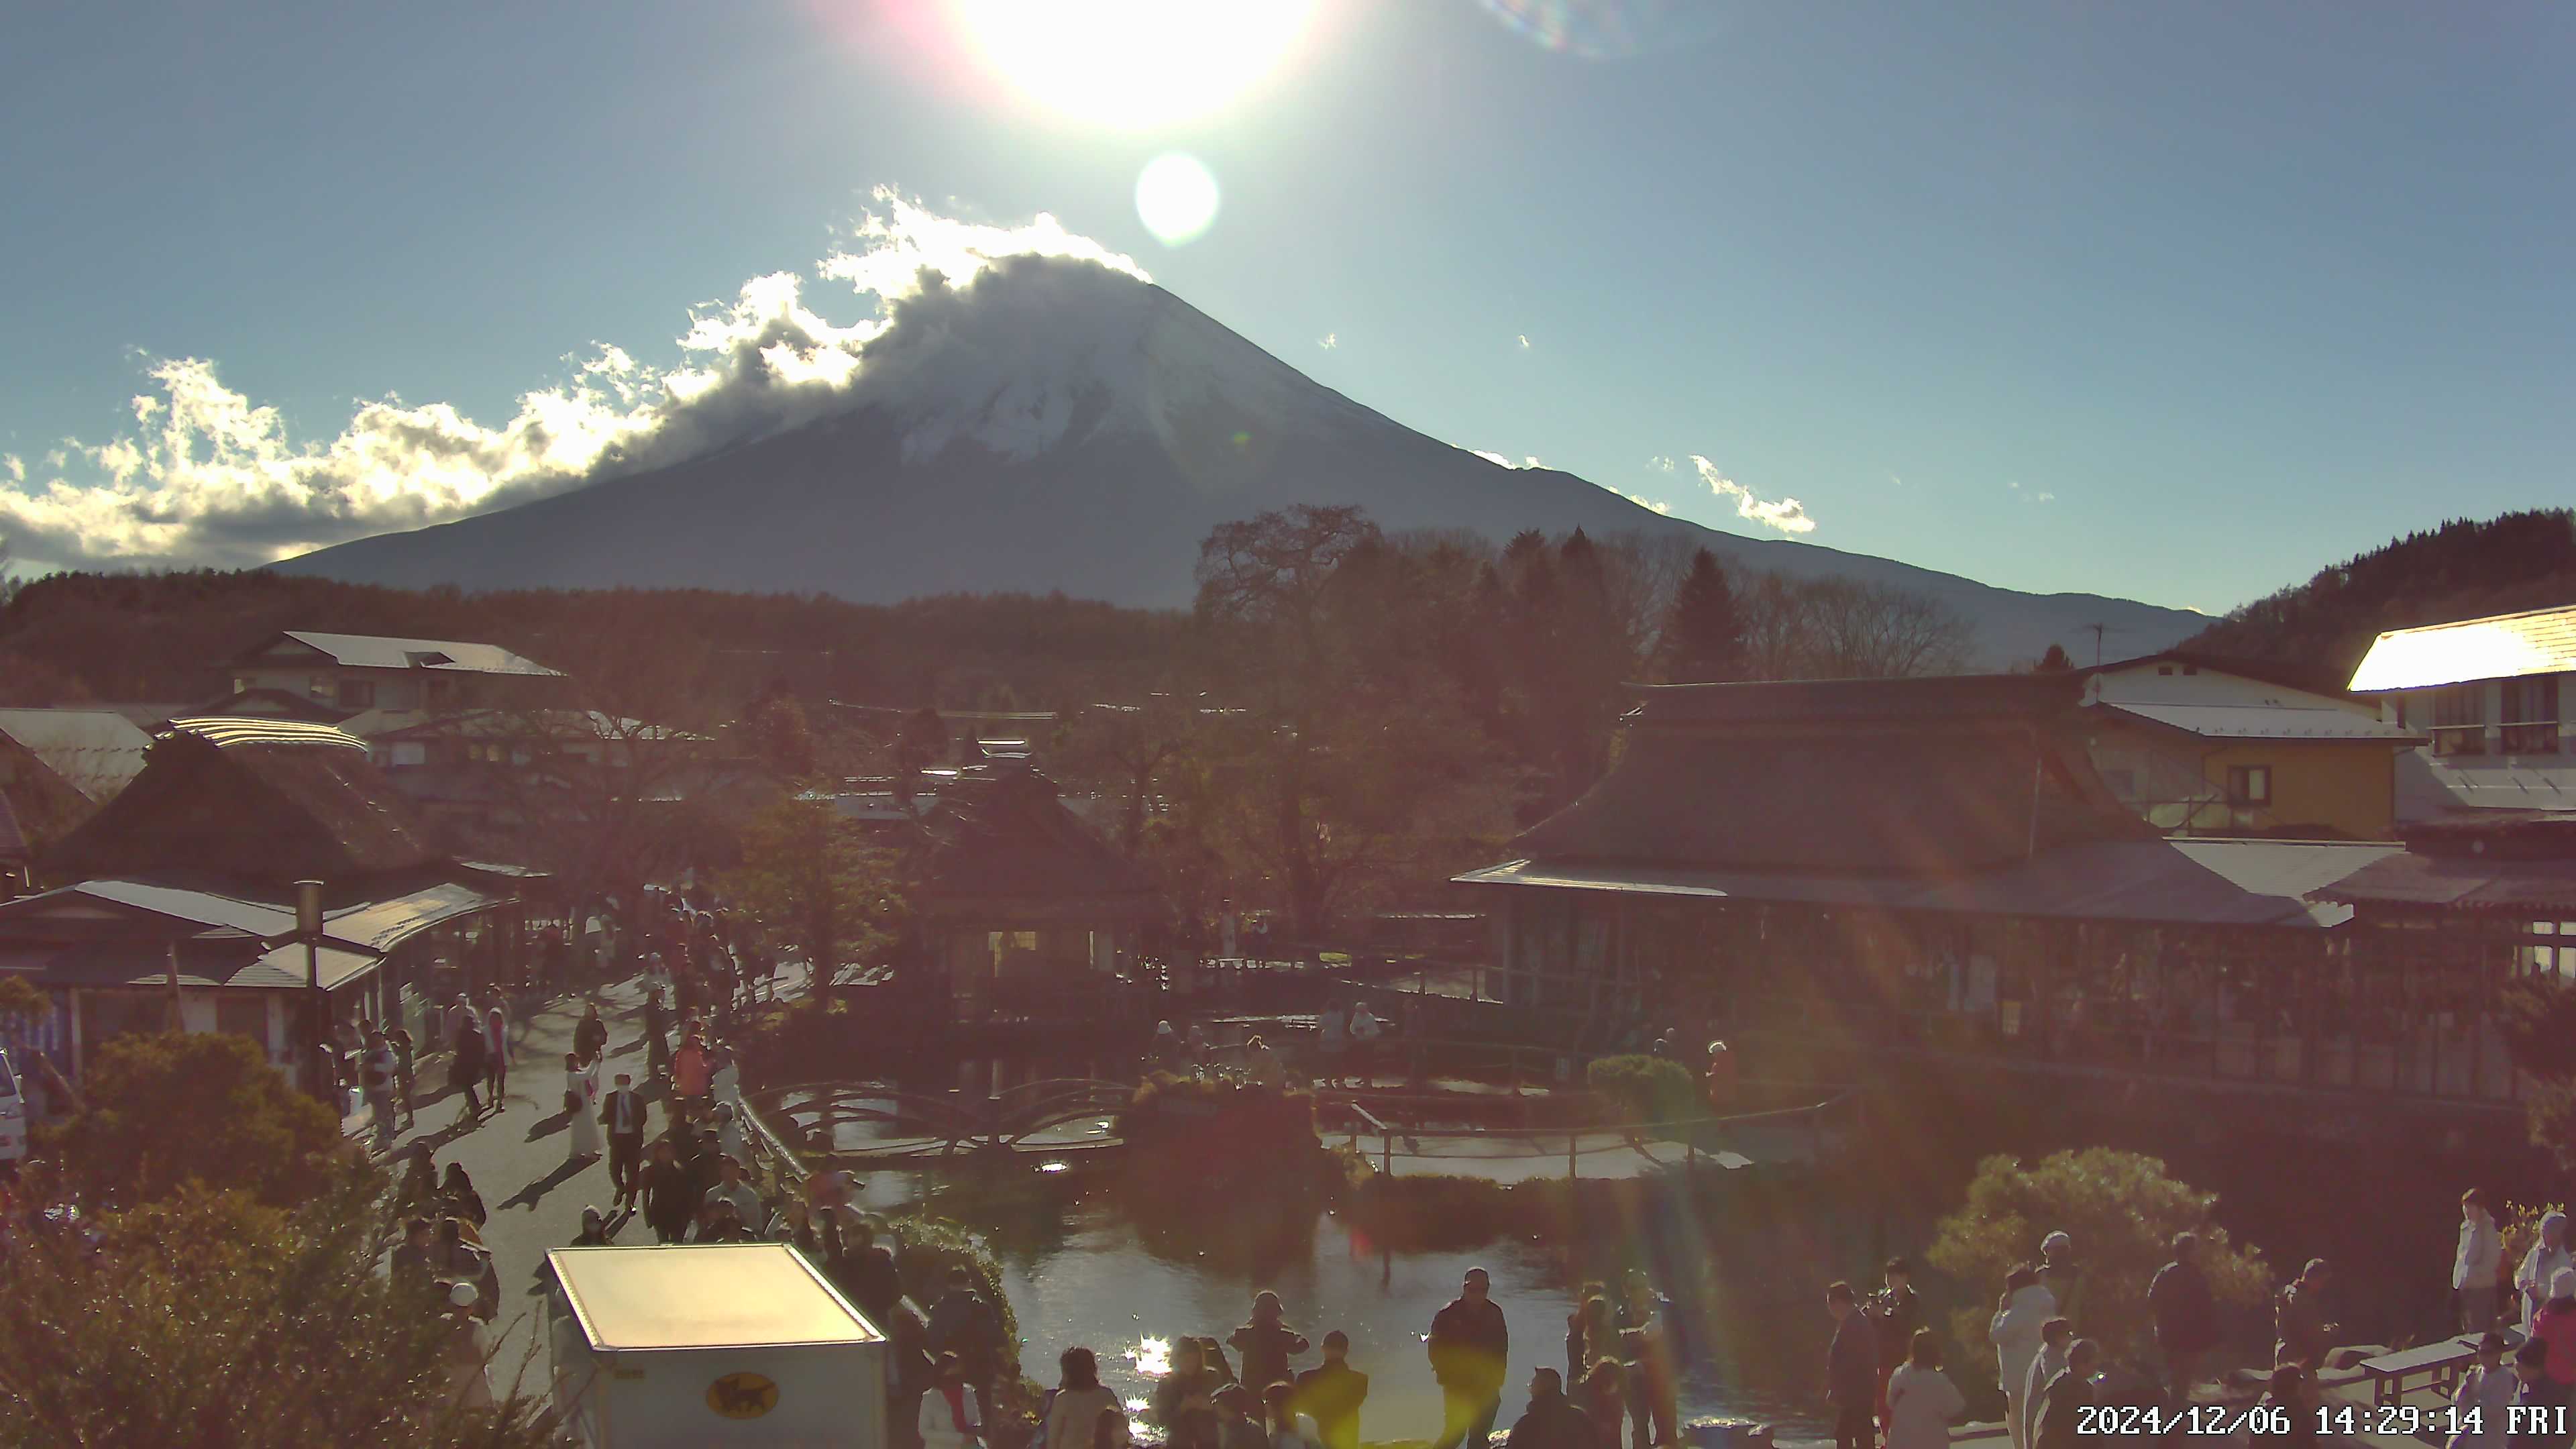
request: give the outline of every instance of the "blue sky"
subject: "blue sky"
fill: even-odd
[[[1736,532],[1766,532],[1666,458],[1700,454],[1760,497],[1800,499],[1820,542],[2036,590],[2085,589],[2219,611],[2412,527],[2575,497],[2576,233],[2575,9],[2556,4],[2197,3],[1844,6],[1636,0],[1322,0],[1293,44],[1229,101],[1202,115],[1136,129],[1053,108],[987,66],[943,5],[821,1],[625,4],[42,8],[17,12],[0,56],[0,138],[12,200],[0,232],[0,438],[25,498],[101,482],[157,360],[202,358],[286,448],[330,444],[362,401],[394,396],[496,426],[603,342],[669,367],[692,304],[731,300],[748,277],[796,270],[815,311],[851,324],[869,307],[813,273],[887,184],[945,216],[1010,227],[1047,211],[1310,375],[1440,439],[1566,469]],[[1182,247],[1156,241],[1134,210],[1138,170],[1172,150],[1198,157],[1223,191],[1214,225]],[[156,504],[133,460],[112,511],[0,509],[26,559]],[[1626,23],[1641,43],[1608,57],[1542,45],[1499,9]],[[275,531],[257,497],[171,547]]]

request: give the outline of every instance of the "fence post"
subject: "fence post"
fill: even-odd
[[[1393,1133],[1392,1126],[1388,1125],[1383,1139],[1382,1156],[1382,1173],[1390,1179],[1392,1175],[1392,1155]]]
[[[1578,1175],[1577,1154],[1579,1135],[1574,1132],[1569,1132],[1568,1145],[1568,1179],[1570,1183],[1576,1180]]]

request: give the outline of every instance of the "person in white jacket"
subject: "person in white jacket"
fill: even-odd
[[[2041,1285],[2035,1268],[2015,1267],[2008,1276],[2000,1308],[1989,1326],[1989,1338],[1999,1357],[2000,1385],[2007,1398],[2007,1424],[2015,1449],[2030,1449],[2024,1426],[2027,1409],[2023,1394],[2031,1362],[2039,1351],[2044,1323],[2057,1316],[2053,1296]]]
[[[2576,1253],[2572,1255],[2566,1242],[2568,1219],[2565,1213],[2553,1211],[2544,1215],[2538,1225],[2538,1240],[2526,1255],[2516,1273],[2514,1283],[2520,1297],[2519,1321],[2524,1334],[2528,1337],[2534,1315],[2547,1300],[2549,1287],[2556,1272],[2561,1268],[2576,1267]]]
[[[2461,1197],[2462,1220],[2451,1281],[2459,1303],[2461,1329],[2474,1334],[2494,1326],[2497,1316],[2497,1288],[2501,1258],[2501,1241],[2494,1222],[2489,1198],[2483,1189],[2471,1189]]]
[[[1888,1426],[1885,1441],[1886,1449],[1948,1449],[1951,1427],[1966,1410],[1965,1398],[1940,1369],[1941,1354],[1937,1335],[1928,1329],[1919,1329],[1912,1335],[1907,1362],[1894,1370],[1887,1383]]]
[[[916,1425],[925,1449],[978,1449],[982,1442],[982,1427],[978,1413],[977,1396],[967,1385],[962,1358],[952,1351],[939,1354],[935,1384],[921,1394]]]
[[[2036,1426],[2045,1389],[2068,1364],[2074,1337],[2072,1320],[2054,1316],[2043,1325],[2041,1347],[2033,1358],[2024,1383],[2020,1408],[2021,1418],[2015,1426],[2027,1443],[2036,1444]]]

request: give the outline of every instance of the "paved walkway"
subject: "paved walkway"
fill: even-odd
[[[423,1063],[416,1131],[406,1131],[396,1143],[396,1162],[417,1140],[430,1142],[441,1175],[451,1161],[462,1162],[487,1208],[484,1242],[494,1255],[504,1298],[494,1325],[496,1388],[527,1363],[526,1391],[543,1392],[543,1294],[535,1275],[547,1249],[568,1245],[578,1235],[584,1205],[609,1206],[613,1193],[605,1157],[569,1162],[562,1062],[586,1001],[578,995],[557,1000],[512,1025],[515,1050],[503,1111],[470,1125],[462,1122],[463,1097],[446,1092],[444,1054]],[[619,1070],[645,1078],[640,984],[631,980],[600,989],[599,999],[611,1033],[601,1089],[609,1090]],[[650,1231],[638,1219],[620,1233],[620,1242],[651,1242]],[[657,1091],[646,1089],[653,1102],[647,1136],[659,1133],[663,1120]]]

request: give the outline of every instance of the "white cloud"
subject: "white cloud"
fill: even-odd
[[[339,435],[324,442],[291,438],[278,411],[224,385],[208,358],[162,358],[145,367],[154,390],[132,400],[134,431],[102,443],[67,439],[34,474],[13,456],[0,492],[0,525],[23,565],[60,566],[199,564],[250,566],[359,536],[429,525],[690,457],[789,428],[848,405],[871,343],[917,312],[923,329],[953,326],[957,291],[1008,259],[1015,280],[1051,264],[1150,280],[1137,264],[1041,214],[1023,227],[988,226],[938,215],[888,188],[878,188],[873,209],[815,270],[873,302],[876,318],[840,326],[808,305],[804,278],[784,271],[746,281],[732,300],[693,308],[675,366],[655,367],[615,344],[595,344],[564,381],[524,393],[510,418],[486,425],[441,402],[412,406],[393,396],[361,403]]]
[[[24,462],[17,454],[0,455],[0,471],[5,471],[12,483],[23,483],[27,475],[27,470]]]
[[[1745,486],[1727,477],[1705,456],[1689,454],[1689,461],[1717,497],[1733,499],[1738,517],[1787,534],[1804,535],[1813,532],[1817,525],[1806,513],[1803,504],[1792,496],[1770,501],[1762,499]]]
[[[1676,470],[1676,464],[1674,459],[1668,456],[1657,456],[1650,459],[1648,463],[1649,467],[1661,472],[1670,473]]]
[[[2035,501],[2042,504],[2053,503],[2058,495],[2051,491],[2041,491],[2035,495]]]
[[[1335,350],[1338,346],[1338,340],[1337,333],[1328,333],[1318,340],[1318,346],[1325,350]]]
[[[1532,344],[1529,337],[1525,334],[1516,334],[1519,347],[1524,350],[1529,350]]]
[[[1535,469],[1545,466],[1536,455],[1525,455],[1521,462],[1516,462],[1506,455],[1484,449],[1467,449],[1475,456],[1502,467],[1516,469]]]
[[[1887,474],[1888,480],[1892,486],[1900,487],[1904,486],[1904,480],[1897,473],[1891,472]]]
[[[2017,480],[2006,480],[2004,487],[2024,503],[2036,505],[2053,503],[2057,496],[2053,491],[2025,491],[2023,484]]]
[[[1672,511],[1671,504],[1650,499],[1633,493],[1623,493],[1622,496],[1634,503],[1660,515],[1670,515]]]

